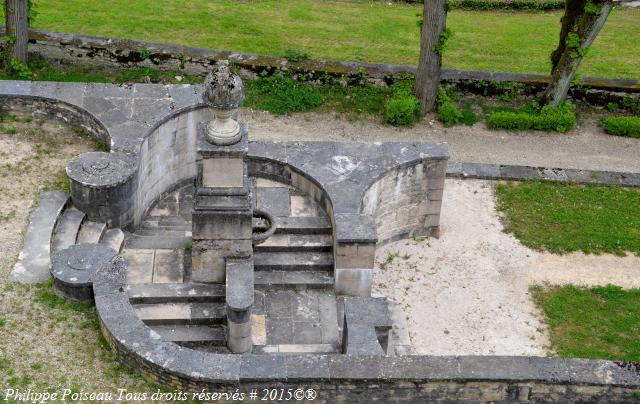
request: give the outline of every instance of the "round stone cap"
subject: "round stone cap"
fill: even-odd
[[[131,156],[123,153],[91,152],[78,155],[68,162],[66,169],[67,174],[71,180],[88,186],[101,187],[112,187],[121,184],[125,182],[134,175],[136,168],[134,160]]]
[[[205,89],[203,98],[206,104],[213,108],[224,110],[230,110],[238,108],[243,105],[244,97],[244,89],[242,80],[238,75],[232,74],[229,68],[229,64],[227,60],[222,60],[218,62],[216,69],[210,72],[206,77],[204,85]]]
[[[106,245],[102,244],[78,244],[69,247],[54,254],[51,260],[51,274],[56,280],[68,285],[79,287],[91,285],[95,274],[98,270],[111,261],[118,254],[113,249]]]

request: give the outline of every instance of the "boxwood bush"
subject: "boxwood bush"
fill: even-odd
[[[420,108],[420,102],[414,95],[413,91],[415,80],[411,77],[406,77],[395,83],[392,87],[392,95],[385,104],[384,113],[386,123],[396,126],[408,126],[414,123],[419,116]]]
[[[539,109],[536,105],[532,112],[530,107],[527,111],[497,111],[490,114],[486,122],[490,128],[495,128],[511,130],[525,130],[534,129],[548,131],[555,131],[563,133],[572,129],[576,123],[575,108],[573,104],[565,103],[557,107],[545,106]]]
[[[602,122],[605,132],[612,135],[640,138],[640,117],[617,116],[615,117],[608,117],[603,119]]]

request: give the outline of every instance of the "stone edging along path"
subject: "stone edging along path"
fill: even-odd
[[[524,166],[460,162],[449,162],[447,170],[447,177],[460,178],[469,178],[493,180],[538,180],[565,181],[580,184],[615,185],[633,187],[640,187],[640,173],[632,173],[609,171],[587,170]]]

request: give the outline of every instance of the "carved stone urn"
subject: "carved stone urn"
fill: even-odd
[[[241,106],[244,100],[244,90],[242,81],[240,77],[230,72],[228,60],[223,60],[217,63],[216,69],[210,72],[207,76],[205,82],[204,102],[212,109],[214,119],[207,124],[206,137],[207,141],[216,145],[229,145],[237,143],[241,138],[241,133],[239,124],[233,117],[234,112]]]

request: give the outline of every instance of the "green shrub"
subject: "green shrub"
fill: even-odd
[[[576,123],[575,108],[571,103],[566,103],[557,107],[546,106],[539,110],[533,106],[528,106],[519,111],[496,111],[490,114],[486,122],[490,128],[497,128],[511,130],[523,130],[534,129],[548,131],[555,131],[563,133],[568,131],[574,127]]]
[[[442,122],[445,127],[450,127],[459,122],[463,118],[463,114],[456,108],[451,99],[447,93],[444,89],[440,88],[436,99],[438,119]]]
[[[612,117],[604,118],[602,122],[605,132],[612,135],[640,138],[640,117],[633,117],[619,116],[617,117]]]
[[[497,129],[518,130],[527,130],[533,128],[535,116],[527,113],[521,112],[497,111],[498,112],[491,113],[487,120],[487,125],[491,128]]]
[[[277,115],[284,115],[290,112],[302,112],[311,110],[320,106],[324,103],[326,98],[321,88],[317,88],[309,84],[302,83],[290,77],[284,76],[271,76],[269,77],[261,77],[260,79],[250,82],[248,86],[246,105],[254,106],[260,109],[269,111]]]
[[[412,124],[418,115],[420,110],[420,104],[417,98],[412,95],[403,95],[401,96],[393,96],[385,105],[385,121],[390,124],[396,126],[407,126]]]
[[[556,131],[561,133],[565,133],[575,127],[576,122],[575,107],[572,103],[565,103],[557,107],[544,106],[536,117],[533,127],[535,129],[547,131]]]
[[[384,112],[385,122],[395,126],[407,126],[413,124],[419,115],[420,109],[420,103],[413,93],[415,82],[414,77],[405,77],[395,82],[391,89],[392,96],[385,102]]]

